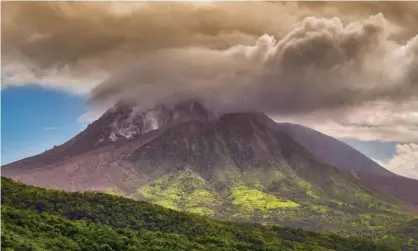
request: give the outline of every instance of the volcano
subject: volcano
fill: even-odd
[[[32,185],[74,191],[101,191],[138,200],[145,200],[170,208],[210,216],[216,218],[281,224],[318,229],[359,231],[370,228],[370,224],[377,225],[409,216],[403,209],[403,205],[416,203],[416,195],[393,191],[393,187],[404,179],[385,170],[379,170],[380,166],[369,165],[361,166],[361,173],[355,164],[352,171],[344,165],[330,161],[311,149],[298,138],[263,114],[251,113],[214,114],[197,102],[185,102],[171,106],[159,106],[149,110],[140,110],[134,105],[120,102],[82,132],[61,146],[57,146],[41,154],[12,163],[2,167],[2,175]],[[390,179],[392,187],[382,186],[382,179]],[[408,180],[412,186],[417,186],[418,181]]]

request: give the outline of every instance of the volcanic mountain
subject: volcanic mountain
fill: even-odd
[[[151,110],[144,111],[126,103],[119,103],[82,132],[66,143],[36,156],[12,163],[2,167],[2,175],[33,185],[75,191],[93,190],[106,192],[141,200],[147,200],[169,208],[207,215],[215,218],[276,223],[320,229],[358,231],[409,219],[408,215],[401,207],[403,198],[390,190],[381,191],[369,180],[336,166],[320,158],[307,147],[297,141],[266,115],[253,113],[239,113],[216,116],[197,102],[185,102],[171,107],[159,106]],[[374,166],[373,172],[364,167],[364,171],[371,177],[377,176]],[[399,176],[381,171],[388,177],[395,179]]]

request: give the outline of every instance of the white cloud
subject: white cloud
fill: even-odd
[[[395,104],[383,101],[371,102],[353,109],[349,109],[336,111],[320,112],[297,116],[271,116],[276,122],[287,122],[301,124],[319,131],[330,136],[338,138],[351,138],[364,141],[397,142],[401,142],[405,143],[409,142],[418,143],[418,100],[411,100],[399,104]]]
[[[418,144],[412,143],[408,144],[398,144],[396,147],[396,152],[394,156],[389,160],[385,162],[375,160],[376,162],[389,170],[400,175],[416,179],[418,179]]]
[[[93,107],[92,109],[84,113],[78,118],[78,122],[84,124],[93,122],[101,117],[106,110],[108,108],[104,107]]]
[[[46,130],[55,130],[58,128],[54,127],[44,127],[41,129]]]
[[[67,69],[53,70],[41,73],[38,74],[21,64],[4,64],[2,67],[2,88],[6,88],[10,86],[21,86],[29,84],[35,84],[55,89],[61,89],[73,93],[87,93],[107,77],[107,74],[103,72],[93,74],[89,73],[81,77],[73,74]]]
[[[84,131],[87,127],[89,125],[85,124],[81,124],[79,130],[80,131]]]

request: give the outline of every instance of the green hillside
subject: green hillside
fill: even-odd
[[[283,227],[215,221],[201,216],[177,212],[160,206],[105,194],[88,192],[82,193],[73,193],[46,189],[29,186],[2,177],[2,225],[1,234],[3,250],[128,250],[283,250],[386,250],[398,250],[384,245],[364,239],[343,237],[333,234],[319,233],[298,229]]]
[[[414,240],[418,241],[418,219],[414,219],[404,224],[402,224],[399,226],[390,231],[390,234],[396,236],[404,237],[410,241],[411,243]]]

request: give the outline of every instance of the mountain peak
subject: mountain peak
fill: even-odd
[[[191,101],[183,102],[170,106],[162,105],[158,105],[150,109],[143,109],[140,105],[121,101],[106,112],[99,120],[108,120],[105,136],[101,141],[108,139],[113,142],[122,139],[131,139],[157,129],[178,123],[193,120],[209,120],[214,118],[213,114],[197,101]]]

